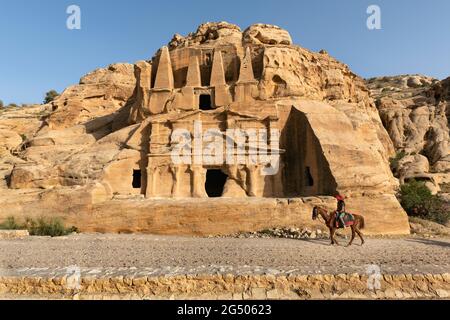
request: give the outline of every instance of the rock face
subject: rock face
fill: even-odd
[[[256,24],[251,26],[246,30],[244,32],[243,37],[245,44],[260,44],[275,45],[279,44],[284,45],[292,45],[292,40],[289,33],[285,30],[273,25],[261,24]]]
[[[0,109],[0,190],[6,189],[11,173],[15,165],[26,163],[25,160],[17,156],[21,145],[25,141],[29,138],[33,137],[43,124],[43,117],[49,113],[49,106],[31,106],[24,108],[10,108]]]
[[[414,178],[426,180],[432,191],[437,192],[440,184],[450,183],[450,141],[449,134],[450,112],[450,77],[442,81],[428,77],[415,75],[400,76],[369,79],[367,82],[372,94],[376,100],[376,104],[383,122],[390,136],[397,151],[405,153],[406,157],[400,160],[397,174],[402,182],[408,179]]]
[[[23,126],[14,127],[11,122],[0,127],[4,136],[2,161],[10,164],[4,167],[3,195],[10,205],[0,208],[0,218],[14,214],[23,215],[30,210],[29,204],[38,201],[32,214],[59,212],[70,221],[77,220],[79,230],[128,231],[193,234],[249,231],[253,228],[276,227],[272,223],[289,224],[295,215],[275,219],[266,214],[255,214],[253,223],[245,217],[243,225],[232,223],[245,215],[239,205],[215,211],[221,217],[209,217],[209,221],[222,220],[223,229],[206,222],[202,226],[201,213],[208,211],[208,200],[200,205],[186,205],[178,224],[176,216],[171,220],[171,209],[158,209],[159,218],[145,218],[147,210],[155,206],[155,198],[178,199],[195,202],[195,198],[294,198],[328,196],[343,193],[348,197],[354,211],[368,215],[368,232],[398,234],[409,232],[407,217],[394,197],[398,182],[391,173],[388,160],[394,155],[394,147],[383,125],[363,80],[351,72],[347,66],[337,61],[324,52],[315,53],[294,45],[288,32],[276,26],[260,24],[251,26],[242,33],[240,27],[224,22],[202,24],[196,32],[185,37],[177,35],[149,61],[140,61],[135,64],[116,64],[93,72],[82,78],[79,85],[69,87],[52,103],[41,107],[38,120],[29,125],[27,138],[19,139]],[[309,218],[313,203],[306,202],[301,211],[303,224]],[[10,118],[23,110],[8,110],[0,115],[0,125]],[[148,199],[137,205],[129,198],[143,197]],[[113,208],[114,223],[109,223],[108,208]],[[128,217],[125,208],[133,207],[133,217]],[[258,205],[253,210],[266,212]],[[225,158],[220,150],[228,152]]]
[[[107,116],[117,111],[126,105],[132,97],[136,84],[136,80],[134,74],[134,66],[131,64],[113,64],[106,68],[97,69],[81,78],[79,84],[68,88],[50,104],[53,111],[46,120],[47,125],[49,130],[58,130],[78,125],[103,116]]]

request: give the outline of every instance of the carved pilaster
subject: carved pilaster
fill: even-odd
[[[182,182],[181,179],[181,175],[182,169],[183,171],[182,165],[177,165],[171,164],[170,167],[171,172],[173,176],[173,180],[172,195],[174,198],[180,197],[180,187]]]
[[[207,198],[208,196],[206,193],[205,189],[206,175],[206,169],[202,167],[204,166],[198,165],[194,165],[190,167],[192,174],[192,197],[197,198]]]
[[[255,197],[257,196],[257,192],[259,185],[259,179],[260,173],[258,170],[259,165],[247,165],[247,168],[249,176],[248,195],[251,197]]]
[[[146,197],[149,198],[155,197],[158,195],[157,191],[157,187],[159,182],[160,172],[160,167],[151,165],[150,164],[147,168],[147,182]]]
[[[272,196],[277,197],[282,197],[284,196],[283,183],[283,178],[284,164],[281,160],[279,164],[279,168],[278,173],[272,176]]]

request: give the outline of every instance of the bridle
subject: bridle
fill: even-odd
[[[314,208],[314,213],[315,219],[317,219],[320,223],[320,218],[322,218],[323,219],[325,224],[327,224],[327,222],[318,211],[320,209],[317,207]]]
[[[318,207],[314,207],[313,210],[313,218],[314,220],[318,220],[320,223],[320,218],[321,216],[318,211],[319,209]]]

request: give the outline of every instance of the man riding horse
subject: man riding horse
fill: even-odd
[[[345,202],[345,197],[341,195],[336,195],[335,198],[336,198],[338,202],[337,204],[336,217],[340,223],[341,228],[345,228],[346,224],[344,218],[346,214],[345,209],[346,209]]]
[[[335,234],[336,230],[340,228],[344,228],[348,225],[351,229],[352,233],[351,239],[348,245],[349,246],[352,244],[356,234],[360,237],[362,246],[364,242],[363,236],[360,229],[364,229],[365,225],[364,216],[357,214],[352,214],[346,213],[345,197],[341,195],[334,196],[338,202],[337,205],[337,210],[332,212],[327,212],[327,210],[316,205],[313,209],[312,219],[315,220],[321,217],[324,221],[325,225],[329,228],[330,234],[331,244],[339,244],[335,238]],[[346,224],[345,220],[348,220]]]

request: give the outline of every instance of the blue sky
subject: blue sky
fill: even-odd
[[[288,30],[296,44],[315,51],[326,49],[332,56],[349,65],[353,71],[363,77],[412,73],[420,73],[442,79],[450,76],[450,0],[421,1],[417,0],[306,0],[228,0],[224,1],[188,0],[183,1],[105,0],[0,0],[0,99],[7,103],[40,103],[46,90],[55,89],[60,92],[69,85],[78,83],[80,77],[93,69],[117,62],[133,62],[151,57],[159,47],[168,43],[174,33],[186,34],[195,30],[200,23],[210,21],[226,21],[237,24],[243,29],[254,23],[260,22],[278,25]],[[66,25],[66,8],[73,3],[81,7],[82,30],[67,30]],[[366,10],[371,3],[380,6],[382,15],[382,30],[368,30],[366,26],[367,15]]]

